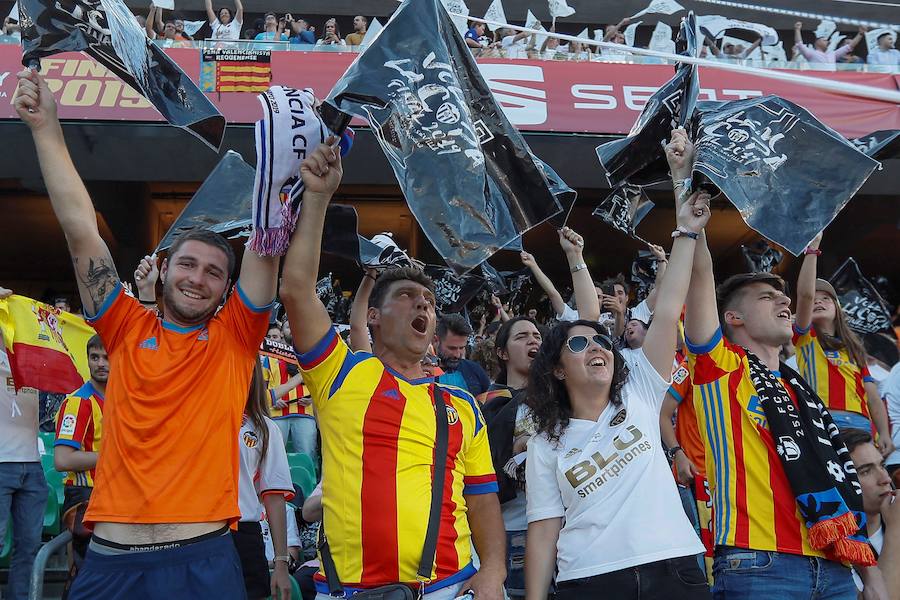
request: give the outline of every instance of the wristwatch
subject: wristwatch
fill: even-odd
[[[670,461],[674,460],[675,456],[679,451],[684,452],[683,448],[680,446],[673,446],[673,447],[666,449],[666,453],[667,457]]]

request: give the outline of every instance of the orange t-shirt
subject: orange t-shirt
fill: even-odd
[[[238,437],[257,351],[266,332],[270,307],[255,308],[245,297],[238,284],[223,308],[206,324],[184,329],[157,317],[155,313],[144,308],[119,285],[89,322],[96,328],[109,355],[110,371],[105,402],[103,448],[96,471],[95,486],[84,522],[161,523],[192,523],[239,519],[238,496]]]

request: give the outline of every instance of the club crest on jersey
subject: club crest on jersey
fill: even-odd
[[[454,407],[450,406],[446,406],[447,415],[448,423],[449,425],[453,425],[459,421],[459,415],[457,411]]]
[[[76,419],[75,415],[70,414],[66,414],[63,419],[60,425],[60,435],[73,435],[75,431],[76,425]]]
[[[259,439],[256,433],[251,431],[245,431],[242,436],[242,440],[246,447],[251,449],[256,447],[259,443]]]
[[[622,408],[613,418],[610,423],[610,426],[616,426],[621,424],[625,422],[627,416],[626,409]]]

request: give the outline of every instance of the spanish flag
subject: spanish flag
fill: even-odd
[[[86,346],[95,331],[81,318],[30,298],[14,295],[0,301],[0,327],[16,390],[27,387],[54,393],[69,393],[79,388],[89,376]]]

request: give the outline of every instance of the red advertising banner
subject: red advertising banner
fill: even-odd
[[[605,134],[626,134],[651,94],[672,75],[672,66],[526,60],[486,59],[479,62],[482,73],[513,124],[523,131]],[[701,68],[701,100],[731,100],[776,93],[795,102],[847,137],[858,137],[881,129],[900,129],[900,106],[893,103],[843,96],[805,86],[713,69]],[[78,53],[64,53],[43,60],[42,70],[57,97],[61,119],[145,121],[162,121],[161,117],[143,98],[90,58]],[[323,98],[357,55],[352,53],[300,52],[272,52],[272,84],[311,88]],[[261,109],[254,93],[211,93],[207,94],[230,123],[252,123],[261,117]],[[16,72],[21,69],[19,45],[0,45],[0,119],[16,119],[12,104]],[[865,85],[893,91],[900,87],[900,75],[880,73],[804,71],[805,75]],[[165,51],[197,82],[200,74],[200,51],[196,49],[169,49]]]

